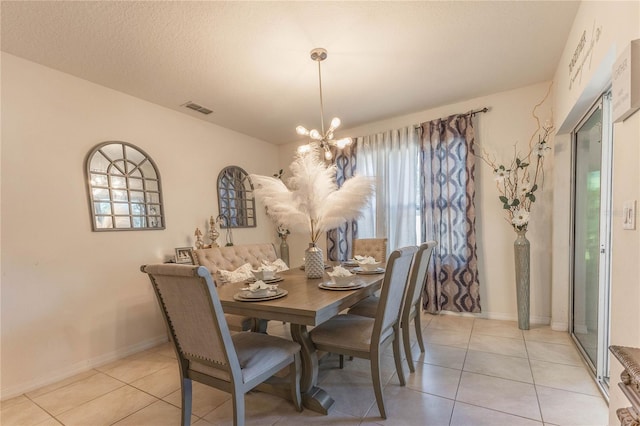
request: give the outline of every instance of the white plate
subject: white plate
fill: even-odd
[[[353,272],[357,274],[365,274],[363,275],[370,274],[381,274],[385,272],[385,269],[380,267],[374,270],[369,271],[365,270],[360,267],[357,267],[352,269],[352,273]]]
[[[242,301],[263,301],[275,299],[286,296],[288,293],[288,291],[283,289],[278,289],[274,291],[274,294],[265,296],[258,296],[254,294],[249,291],[241,291],[237,293],[233,296],[235,300]]]
[[[326,281],[328,282],[323,282],[319,284],[318,285],[319,288],[329,290],[339,290],[337,291],[352,290],[357,289],[363,287],[363,283],[358,281],[353,281],[350,285],[346,286],[340,286],[336,285],[331,281]]]
[[[282,277],[277,275],[272,279],[266,279],[262,281],[266,284],[271,284],[283,281],[285,279]],[[246,282],[254,282],[256,281],[255,277],[252,277],[248,279],[247,278]]]

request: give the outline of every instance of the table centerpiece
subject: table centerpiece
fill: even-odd
[[[283,227],[292,232],[307,232],[310,238],[309,247],[305,252],[305,270],[308,278],[321,278],[324,274],[324,259],[322,251],[316,244],[323,233],[359,216],[362,208],[366,205],[374,190],[373,180],[364,176],[355,176],[349,179],[338,189],[336,181],[336,165],[328,165],[322,160],[318,149],[314,148],[307,152],[298,153],[290,166],[291,175],[286,185],[280,178],[253,174],[250,177],[255,186],[255,195],[267,208],[270,216]]]

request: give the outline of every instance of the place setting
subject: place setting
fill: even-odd
[[[246,287],[241,288],[241,291],[235,294],[233,298],[238,301],[251,301],[249,302],[263,301],[275,299],[283,297],[287,295],[289,291],[279,288],[277,284],[269,284],[261,280],[258,280],[253,283],[251,283]]]
[[[245,282],[250,283],[260,281],[262,281],[267,284],[272,284],[280,282],[284,280],[283,277],[276,274],[276,271],[272,270],[264,269],[258,270],[252,270],[253,277],[248,278]]]
[[[335,266],[331,272],[326,272],[332,280],[321,282],[318,286],[320,289],[331,290],[342,291],[358,289],[364,286],[364,283],[354,274],[342,266]]]
[[[381,266],[383,262],[377,261],[372,257],[370,256],[361,256],[355,255],[353,261],[357,266],[352,269],[352,272],[365,275],[370,274],[381,274],[385,272],[385,269]]]
[[[346,268],[351,268],[359,266],[357,261],[354,259],[349,259],[347,260],[342,262],[341,265]]]

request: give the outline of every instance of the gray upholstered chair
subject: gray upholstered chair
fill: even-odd
[[[429,241],[420,245],[416,254],[406,295],[401,320],[402,338],[408,365],[411,372],[415,371],[414,363],[411,352],[410,333],[410,323],[413,319],[417,339],[422,353],[425,351],[420,318],[422,297],[427,278],[427,273],[432,253],[437,242],[433,241]],[[370,296],[349,309],[348,314],[359,315],[374,318],[378,309],[379,298],[375,296]]]
[[[182,425],[190,425],[192,401],[192,380],[208,385],[232,394],[234,413],[234,425],[244,425],[245,408],[243,395],[289,365],[289,379],[292,400],[297,410],[302,411],[300,389],[300,344],[291,341],[261,333],[243,332],[231,334],[227,325],[223,311],[209,271],[203,266],[167,264],[143,265],[140,269],[149,275],[171,338],[178,360],[181,377],[182,407]]]
[[[368,256],[374,257],[378,261],[386,262],[387,244],[387,238],[372,238],[368,239],[354,239],[352,252],[354,257],[355,255]]]
[[[311,330],[310,337],[317,350],[371,360],[370,365],[377,405],[381,416],[386,419],[383,397],[380,368],[382,353],[392,342],[396,368],[401,386],[405,386],[405,379],[402,365],[400,339],[400,314],[412,262],[418,247],[413,246],[395,250],[389,257],[381,291],[380,300],[375,319],[356,315],[344,314],[338,315]]]

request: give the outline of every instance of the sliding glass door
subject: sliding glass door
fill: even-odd
[[[602,387],[608,386],[609,366],[608,362],[609,328],[609,269],[610,265],[611,203],[610,185],[611,177],[611,145],[610,98],[606,93],[582,120],[573,132],[574,165],[573,194],[573,256],[571,333],[587,362],[591,367]]]

